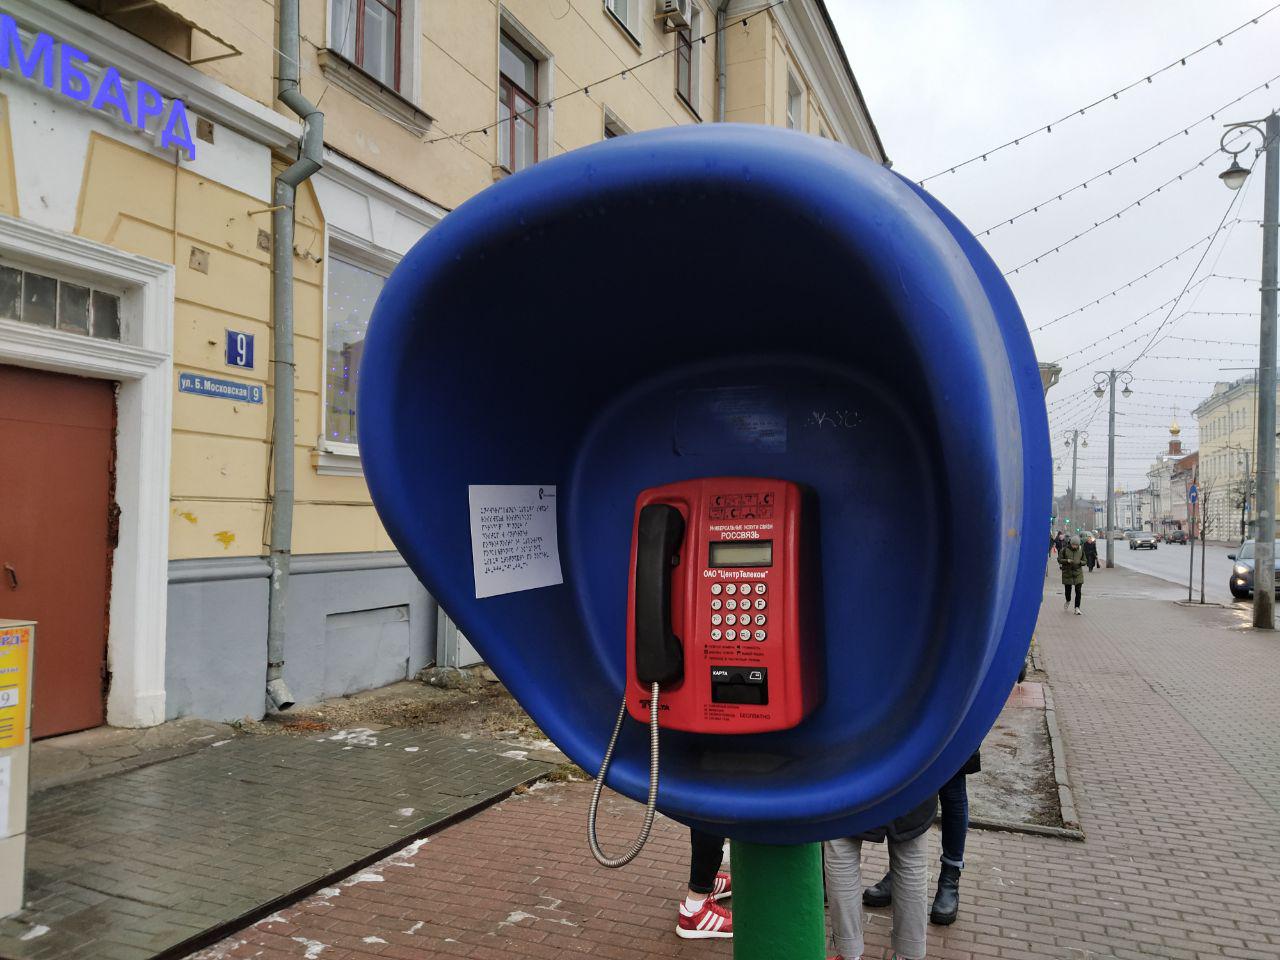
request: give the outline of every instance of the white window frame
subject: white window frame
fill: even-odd
[[[536,39],[534,35],[503,7],[500,16],[500,29],[495,40],[495,63],[500,62],[501,34],[506,33],[522,47],[524,51],[538,61],[537,80],[538,88],[535,92],[540,105],[537,109],[538,129],[537,137],[538,163],[552,156],[554,110],[546,106],[554,96],[555,60],[550,50]],[[511,172],[505,164],[505,159],[498,156],[500,137],[492,136],[495,159],[495,171]],[[493,76],[494,88],[493,115],[496,121],[499,115],[499,92],[498,73]]]
[[[113,554],[107,651],[112,680],[107,699],[107,724],[117,727],[146,727],[165,720],[166,615],[168,574],[172,409],[175,388],[172,355],[175,272],[172,266],[26,221],[0,216],[0,251],[7,263],[121,292],[121,341],[109,341],[12,320],[0,320],[0,363],[118,382],[115,498],[121,509],[118,543]]]
[[[611,20],[638,49],[642,48],[642,21],[640,15],[640,8],[644,0],[603,0],[603,5],[607,18]],[[626,5],[626,13],[620,14],[617,10],[617,6],[620,2]]]
[[[326,418],[328,379],[324,372],[328,359],[328,299],[330,279],[329,268],[332,256],[388,278],[402,257],[396,253],[334,226],[326,228],[323,270],[323,299],[321,341],[321,375],[319,388],[320,400],[316,465],[317,473],[322,475],[363,476],[358,444],[334,441],[328,438]]]
[[[796,76],[795,71],[788,64],[787,71],[787,81],[784,120],[786,128],[800,131],[804,131],[804,88]],[[796,107],[796,115],[792,117],[792,107],[793,101]]]
[[[621,119],[615,112],[606,105],[603,108],[602,139],[609,139],[608,132],[612,129],[615,136],[623,136],[634,132],[632,128]]]

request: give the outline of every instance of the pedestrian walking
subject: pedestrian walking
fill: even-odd
[[[1085,553],[1078,536],[1073,535],[1070,541],[1059,550],[1058,561],[1061,570],[1065,596],[1064,612],[1070,608],[1073,588],[1075,603],[1074,613],[1080,616],[1081,593],[1084,580]]]
[[[1087,568],[1090,573],[1094,571],[1095,567],[1099,565],[1097,546],[1095,538],[1091,535],[1085,539],[1084,548]]]
[[[690,879],[686,896],[679,906],[676,932],[679,937],[689,939],[732,938],[732,913],[717,902],[731,896],[731,882],[729,874],[720,871],[723,859],[724,837],[710,834],[690,828]]]
[[[880,842],[887,840],[892,879],[893,920],[891,934],[894,960],[922,960],[926,955],[928,894],[927,833],[937,811],[937,796],[932,796],[918,807],[887,825],[853,837],[824,842],[824,869],[833,940],[837,954],[829,960],[861,960],[864,948],[862,905],[861,850],[863,841]]]
[[[958,915],[959,897],[959,881],[964,865],[964,854],[969,822],[969,810],[967,792],[967,776],[981,771],[980,753],[976,751],[960,770],[939,790],[941,839],[940,867],[936,891],[929,917],[931,923],[944,926],[954,923]],[[893,896],[892,868],[878,883],[864,891],[863,902],[867,907],[883,907],[891,904]]]

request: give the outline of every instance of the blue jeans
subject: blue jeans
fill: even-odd
[[[940,817],[942,854],[940,859],[943,863],[963,869],[963,860],[968,824],[968,801],[965,774],[957,773],[940,789],[939,794],[941,812]]]

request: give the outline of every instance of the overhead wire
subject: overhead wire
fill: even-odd
[[[1279,73],[1209,113],[1120,162],[1010,217],[1000,220],[976,235],[982,237],[1040,211],[1044,207],[1051,205],[1080,190],[1088,189],[1089,185],[1131,164],[1135,164],[1144,156],[1180,136],[1189,135],[1190,131],[1203,123],[1215,120],[1216,116],[1255,93],[1269,88],[1271,84],[1280,81]]]
[[[976,154],[962,161],[950,165],[916,182],[921,186],[934,179],[951,174],[978,161],[985,161],[993,154],[1021,144],[1025,140],[1043,133],[1052,133],[1052,128],[1078,116],[1083,116],[1088,112],[1110,101],[1118,100],[1120,96],[1145,83],[1150,84],[1154,78],[1178,66],[1185,66],[1188,60],[1216,46],[1222,46],[1224,41],[1249,26],[1254,25],[1280,8],[1280,2],[1270,7],[1226,33],[1219,36],[1192,51],[1104,96],[1073,110],[1059,118],[1041,125],[1015,138]]]

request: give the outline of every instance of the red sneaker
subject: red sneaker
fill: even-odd
[[[726,873],[721,872],[716,875],[710,897],[717,902],[732,896],[731,881],[730,875]]]
[[[680,905],[676,933],[683,939],[732,938],[732,916],[728,910],[720,906],[709,896],[702,904],[699,910],[693,913],[688,912],[683,902]]]

